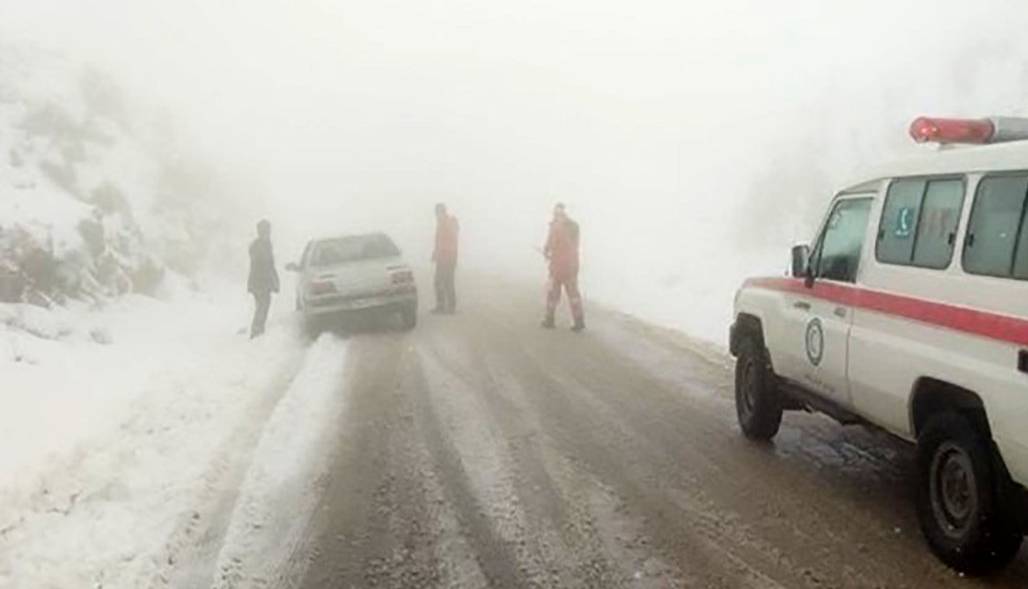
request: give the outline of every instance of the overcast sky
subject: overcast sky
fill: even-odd
[[[394,230],[410,249],[420,247],[431,228],[430,203],[445,199],[462,216],[469,260],[528,265],[554,200],[566,200],[582,222],[596,290],[606,291],[634,267],[633,284],[644,294],[658,282],[697,272],[703,260],[803,237],[828,197],[862,165],[916,149],[906,140],[906,124],[917,114],[989,115],[1023,111],[1028,83],[1024,36],[1028,12],[1019,2],[869,0],[856,2],[725,0],[715,2],[574,0],[561,2],[251,0],[238,2],[121,0],[0,0],[0,34],[68,51],[114,71],[130,90],[167,106],[180,126],[227,169],[261,179],[274,199],[255,206],[254,215],[270,215],[292,237],[374,226]]]

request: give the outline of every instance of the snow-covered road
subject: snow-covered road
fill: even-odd
[[[735,424],[729,358],[680,334],[593,308],[587,333],[541,331],[534,322],[539,303],[532,289],[509,287],[502,302],[488,296],[496,284],[466,284],[465,305],[456,317],[426,317],[413,333],[381,328],[344,337],[328,333],[311,342],[300,333],[293,315],[282,309],[267,336],[250,342],[240,330],[247,308],[215,300],[170,304],[139,300],[106,312],[109,346],[89,342],[91,317],[69,318],[56,341],[18,335],[23,360],[0,365],[20,380],[18,415],[0,417],[5,432],[23,432],[3,449],[6,466],[0,488],[0,587],[55,588],[465,587],[883,587],[938,588],[978,586],[943,567],[923,545],[908,494],[910,449],[880,433],[840,426],[822,417],[790,413],[772,447],[742,439]],[[1025,554],[1009,570],[987,582],[993,587],[1022,587],[1028,561]]]
[[[499,298],[496,281],[474,283],[465,276],[463,306],[457,317],[427,317],[413,333],[367,333],[350,340],[344,413],[325,490],[307,540],[274,575],[257,574],[238,588],[434,587],[843,588],[898,587],[936,589],[980,586],[943,567],[923,544],[910,499],[910,448],[877,431],[842,427],[821,416],[790,413],[773,445],[754,444],[741,437],[736,424],[730,359],[677,333],[592,307],[585,334],[538,329],[539,302],[533,289],[504,284]],[[1024,587],[1028,551],[1011,568],[986,582],[989,587]]]

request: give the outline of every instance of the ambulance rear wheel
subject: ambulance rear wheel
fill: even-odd
[[[992,441],[963,414],[948,412],[931,418],[918,436],[917,458],[918,478],[917,510],[922,531],[930,547],[939,559],[959,572],[970,575],[985,574],[1002,568],[1016,556],[1024,537],[1014,522],[1016,518],[1004,501],[1012,484],[994,453]]]
[[[757,337],[750,336],[744,338],[740,343],[735,372],[735,396],[737,416],[743,434],[750,439],[767,441],[777,434],[781,423],[783,411],[781,400],[765,349]]]

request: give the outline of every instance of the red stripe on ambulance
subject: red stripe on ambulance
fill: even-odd
[[[834,283],[816,282],[808,288],[802,279],[769,277],[746,280],[746,286],[800,294],[852,307],[900,317],[944,328],[1028,347],[1028,319],[983,311],[935,301]]]

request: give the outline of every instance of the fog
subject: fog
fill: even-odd
[[[427,266],[434,226],[432,204],[444,200],[462,221],[463,272],[489,272],[542,284],[546,273],[538,252],[552,203],[563,200],[582,227],[585,296],[710,339],[721,338],[734,286],[746,274],[782,271],[790,242],[807,238],[832,191],[859,177],[862,166],[919,151],[906,137],[906,125],[917,114],[982,116],[1023,112],[1028,81],[1027,10],[1017,2],[883,1],[832,3],[816,1],[629,2],[319,1],[208,2],[1,0],[0,36],[68,53],[112,72],[130,93],[149,103],[225,176],[250,192],[227,230],[238,233],[241,259],[253,222],[264,216],[274,221],[279,258],[292,258],[310,236],[378,229],[393,233],[412,261]]]

